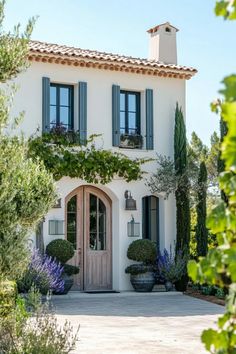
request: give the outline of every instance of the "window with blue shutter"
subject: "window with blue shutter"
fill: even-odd
[[[52,128],[59,127],[65,131],[69,131],[73,130],[74,126],[74,87],[70,85],[56,84],[51,83],[50,86],[50,129]]]
[[[120,86],[116,85],[112,85],[112,145],[115,146],[119,146],[120,144]]]
[[[80,142],[83,143],[81,144],[86,143],[87,137],[87,83],[85,82],[79,82],[78,85],[78,100],[79,108],[78,106],[79,118],[79,124]]]
[[[148,150],[152,150],[154,149],[153,128],[153,90],[151,89],[146,89],[146,149]]]
[[[42,80],[42,131],[45,132],[49,131],[50,129],[50,79],[46,77],[43,77]]]

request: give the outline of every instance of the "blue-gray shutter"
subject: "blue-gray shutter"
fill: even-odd
[[[50,129],[50,79],[46,77],[43,77],[42,80],[42,131],[44,132],[48,132]]]
[[[79,120],[79,127],[80,140],[81,144],[85,144],[87,139],[87,83],[85,82],[79,82],[78,85],[78,100],[79,108],[78,106]]]
[[[115,146],[119,146],[120,144],[120,86],[116,85],[112,85],[112,145]]]
[[[153,150],[154,146],[153,141],[153,90],[151,89],[146,89],[146,149],[149,150]]]

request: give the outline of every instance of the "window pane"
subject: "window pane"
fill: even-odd
[[[99,202],[99,240],[98,249],[101,250],[105,250],[106,248],[106,208],[104,204],[100,199]]]
[[[96,233],[97,229],[97,197],[92,194],[90,194],[90,233]]]
[[[128,96],[128,110],[131,111],[136,112],[136,95],[130,94]]]
[[[89,246],[91,250],[104,250],[106,246],[106,208],[103,202],[93,194],[90,194],[90,244]]]
[[[77,196],[74,196],[68,201],[67,206],[67,238],[74,246],[76,250],[77,247],[77,236],[76,238],[77,230]]]
[[[67,107],[60,107],[60,123],[62,124],[69,125],[69,108]]]
[[[56,105],[56,87],[50,86],[50,104]]]
[[[120,110],[124,111],[125,109],[125,95],[126,94],[122,93],[120,95]]]
[[[50,106],[50,123],[56,124],[56,106]]]
[[[136,134],[137,132],[136,117],[136,113],[130,113],[129,111],[128,118],[128,128],[129,134]]]
[[[156,210],[157,208],[157,198],[156,197],[152,197],[151,195],[150,199],[151,197],[151,209]]]
[[[125,132],[125,112],[120,112],[120,132],[123,133]]]
[[[70,106],[69,105],[69,88],[66,88],[60,87],[60,105]]]

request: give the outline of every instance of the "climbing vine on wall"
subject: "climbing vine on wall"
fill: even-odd
[[[132,160],[120,153],[109,151],[111,150],[96,149],[94,142],[94,136],[91,136],[84,146],[80,144],[75,133],[73,135],[66,133],[50,132],[52,133],[45,133],[41,136],[31,137],[29,141],[29,157],[42,160],[48,171],[52,173],[55,179],[58,180],[64,176],[68,176],[72,178],[79,178],[91,183],[96,183],[107,184],[116,176],[123,178],[128,182],[135,180],[141,179],[143,173],[141,169],[141,165],[146,162],[150,161],[150,159],[137,159]]]

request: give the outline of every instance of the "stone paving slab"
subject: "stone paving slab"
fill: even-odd
[[[184,295],[176,292],[168,293],[144,293],[126,292],[118,294],[89,294],[72,292],[67,295],[57,296],[53,297],[53,302],[59,322],[63,323],[67,318],[75,328],[80,324],[79,339],[75,353],[90,354],[106,354],[110,353],[139,354],[168,353],[185,354],[206,353],[200,341],[200,335],[203,329],[214,325],[218,316],[224,312],[224,307]]]

